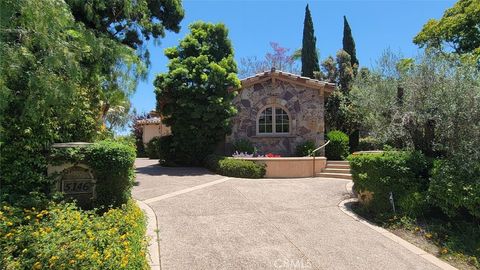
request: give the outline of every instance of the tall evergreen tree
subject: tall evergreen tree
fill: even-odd
[[[346,16],[344,16],[344,22],[343,43],[343,50],[347,52],[350,56],[351,65],[355,73],[358,68],[359,64],[359,62],[356,56],[356,52],[355,43],[352,34],[351,29],[347,20]]]
[[[303,34],[302,48],[301,55],[302,68],[301,75],[307,77],[314,78],[314,71],[318,71],[320,70],[317,52],[316,49],[316,38],[314,34],[313,22],[311,16],[308,4],[307,3],[305,14]]]

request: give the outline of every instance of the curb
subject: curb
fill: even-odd
[[[146,234],[148,241],[148,248],[147,259],[150,266],[151,270],[161,270],[160,259],[159,241],[158,232],[157,219],[155,214],[153,210],[149,205],[142,201],[136,200],[139,207],[143,210],[145,214],[147,219],[147,223]]]
[[[338,205],[341,211],[352,218],[357,221],[388,238],[393,241],[405,248],[411,252],[419,256],[438,267],[445,270],[458,270],[458,269],[445,262],[433,255],[414,245],[381,227],[377,226],[370,222],[353,212],[351,208],[348,204],[353,202],[357,202],[359,200],[356,198],[352,198],[341,201]],[[348,192],[352,194],[353,180],[352,182],[347,183],[345,187]]]

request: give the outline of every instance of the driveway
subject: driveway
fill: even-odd
[[[202,168],[164,168],[159,166],[155,160],[137,159],[137,182],[133,190],[134,197],[148,204],[155,212],[158,224],[161,269],[425,269],[440,269],[428,260],[343,212],[338,206],[340,202],[350,197],[345,185],[351,181],[321,178],[283,179],[250,179],[228,178],[214,174]]]

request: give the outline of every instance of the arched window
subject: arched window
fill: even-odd
[[[258,119],[258,134],[288,134],[290,130],[289,117],[288,113],[280,107],[271,106],[266,108],[260,112]]]

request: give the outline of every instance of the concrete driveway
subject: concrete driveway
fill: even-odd
[[[440,269],[428,260],[375,230],[344,213],[338,206],[340,201],[350,197],[345,185],[350,181],[322,178],[284,179],[248,179],[228,178],[213,174],[202,168],[165,168],[158,166],[156,160],[138,159],[136,163],[137,169],[137,183],[133,190],[134,197],[148,204],[155,212],[158,224],[161,269]]]

